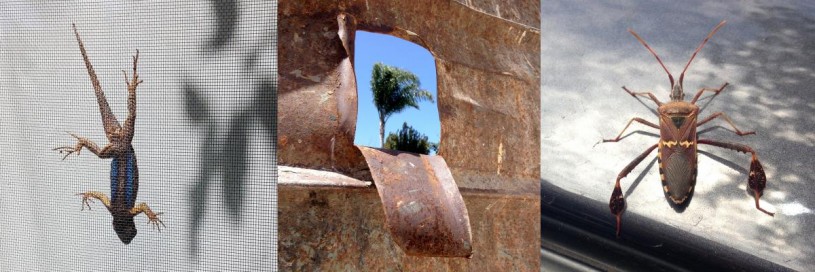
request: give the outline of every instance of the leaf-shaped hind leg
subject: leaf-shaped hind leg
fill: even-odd
[[[715,113],[714,113],[708,117],[702,120],[697,123],[697,127],[701,126],[706,123],[716,118],[722,117],[720,118],[722,118],[733,128],[735,133],[740,136],[750,135],[756,133],[753,131],[741,131],[724,112],[717,112]]]
[[[609,206],[611,213],[615,215],[616,219],[616,236],[619,237],[621,228],[621,216],[624,209],[626,205],[623,194],[621,189],[620,180],[626,176],[652,152],[658,145],[656,144],[647,149],[640,155],[628,164],[618,175],[616,180],[614,189],[611,196]]]
[[[760,207],[759,200],[766,185],[766,176],[762,166],[758,159],[757,154],[753,149],[745,145],[707,140],[703,139],[699,139],[698,144],[705,144],[751,154],[751,162],[750,171],[748,177],[748,184],[751,190],[753,191],[755,199],[755,205],[757,209],[771,216],[775,214]]]

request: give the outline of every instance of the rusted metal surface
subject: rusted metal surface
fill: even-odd
[[[397,246],[397,235],[390,236],[385,220],[388,210],[371,187],[330,186],[336,179],[313,180],[281,175],[279,191],[279,265],[282,270],[463,270],[496,271],[515,270],[528,271],[537,270],[539,261],[540,95],[540,2],[528,0],[442,1],[376,1],[372,0],[304,1],[279,1],[278,53],[279,57],[278,122],[278,162],[282,165],[340,173],[354,179],[370,182],[379,170],[370,171],[362,152],[353,145],[358,103],[353,63],[354,33],[358,30],[389,34],[415,43],[428,49],[435,59],[437,75],[437,97],[441,127],[439,155],[444,157],[452,178],[464,197],[471,223],[472,259],[410,256]],[[407,180],[417,178],[419,172],[411,172],[400,178]]]
[[[439,154],[444,156],[459,185],[488,189],[511,187],[528,188],[527,179],[538,179],[540,175],[539,129],[540,103],[540,36],[539,1],[486,1],[482,4],[469,6],[455,1],[284,1],[279,2],[279,23],[278,158],[279,164],[316,169],[331,169],[359,178],[366,166],[361,154],[353,145],[358,105],[353,65],[354,31],[360,30],[389,34],[415,43],[428,49],[436,60],[438,103],[441,126]]]
[[[510,194],[506,192],[487,192],[462,189],[461,193],[469,211],[473,238],[473,254],[471,258],[420,257],[406,255],[397,245],[385,224],[385,216],[378,193],[374,188],[315,187],[310,189],[293,186],[280,186],[278,192],[279,235],[278,268],[282,271],[539,271],[540,248],[538,243],[540,235],[539,221],[540,205],[538,194]]]
[[[352,62],[353,54],[353,40],[356,29],[353,18],[340,11],[320,18],[291,23],[281,12],[280,25],[295,24],[288,27],[279,27],[279,38],[287,37],[279,45],[281,65],[279,71],[278,108],[278,164],[317,169],[330,169],[353,175],[365,169],[364,160],[359,152],[353,145],[357,114],[357,90]]]
[[[472,256],[472,240],[469,217],[463,199],[443,158],[439,156],[432,156],[364,147],[359,147],[367,162],[381,199],[385,214],[387,227],[396,242],[408,255],[423,256],[467,257]]]

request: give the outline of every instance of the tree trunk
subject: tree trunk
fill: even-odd
[[[381,148],[385,148],[384,145],[384,135],[385,123],[383,119],[381,117],[380,120],[379,132],[380,140],[380,146]]]

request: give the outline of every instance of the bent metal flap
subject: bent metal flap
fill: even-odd
[[[462,197],[447,165],[443,158],[437,155],[432,156],[389,150],[357,146],[365,158],[382,202],[386,217],[386,225],[397,244],[409,255],[443,257],[470,257],[472,253],[472,236],[468,213]]]

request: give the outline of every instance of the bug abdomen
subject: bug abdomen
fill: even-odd
[[[674,203],[679,204],[683,203],[691,193],[695,185],[697,171],[696,166],[696,156],[688,148],[678,147],[672,148],[665,148],[665,152],[659,152],[666,155],[664,158],[660,155],[660,176],[662,180],[663,189],[667,197],[671,199]]]

